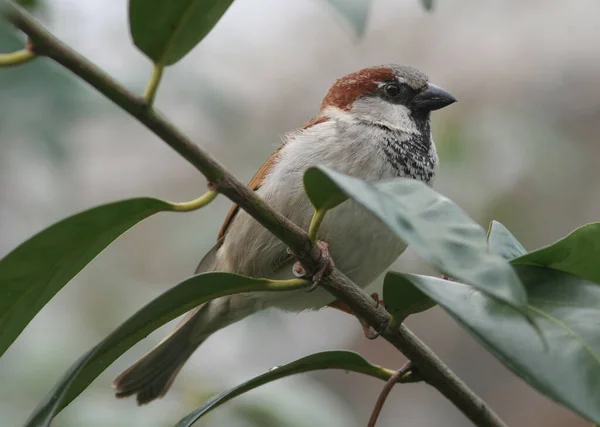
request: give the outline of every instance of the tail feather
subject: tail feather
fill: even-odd
[[[117,399],[137,395],[137,405],[145,404],[165,395],[182,367],[198,346],[209,336],[211,332],[216,330],[215,325],[211,325],[210,307],[213,302],[209,302],[187,314],[174,331],[164,339],[152,350],[118,376],[113,382]],[[224,239],[220,239],[214,247],[207,253],[198,266],[195,273],[199,273],[214,270],[216,261],[216,254]],[[206,333],[197,337],[198,324],[203,325]]]
[[[188,324],[181,325],[155,348],[119,375],[113,382],[116,392],[116,397],[121,398],[137,395],[137,401],[138,405],[146,404],[153,400],[164,396],[169,389],[177,375],[189,357],[202,342],[198,340],[194,342],[189,340],[191,329]]]
[[[182,367],[195,350],[201,344],[213,333],[263,308],[262,303],[251,296],[242,294],[238,294],[211,300],[186,315],[176,329],[152,350],[118,376],[113,382],[118,398],[137,395],[137,401],[139,405],[145,404],[166,394]]]

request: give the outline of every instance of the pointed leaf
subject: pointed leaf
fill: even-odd
[[[290,281],[289,283],[251,278],[230,273],[212,272],[191,277],[153,300],[126,321],[106,338],[75,362],[41,403],[28,420],[26,427],[44,427],[49,426],[53,418],[80,393],[115,360],[136,343],[153,331],[169,321],[209,300],[222,296],[245,292],[260,291],[287,291],[304,287],[306,282],[300,280]]]
[[[567,236],[551,245],[526,254],[512,261],[514,265],[535,265],[544,266],[574,274],[596,282],[600,284],[600,223],[591,223],[577,229]]]
[[[349,22],[355,31],[358,37],[362,37],[365,31],[371,5],[371,0],[326,0],[331,6],[337,10],[339,14]]]
[[[521,244],[503,224],[494,220],[490,225],[488,233],[488,244],[490,251],[499,255],[503,258],[509,261],[522,255],[527,253],[526,249]]]
[[[309,168],[304,177],[304,185],[309,198],[316,208],[327,207],[339,203],[342,192],[370,212],[400,238],[410,245],[423,257],[448,276],[473,286],[511,305],[523,313],[527,312],[526,293],[512,267],[501,257],[488,251],[485,231],[461,209],[447,198],[437,193],[427,185],[417,180],[401,178],[373,183],[345,175],[323,167]]]
[[[163,65],[172,65],[181,59],[191,50],[210,32],[233,2],[232,0],[129,0],[129,22],[131,35],[136,46],[155,63]]]
[[[160,211],[172,210],[172,205],[164,201],[148,198],[139,198],[115,202],[93,208],[64,219],[42,231],[20,245],[0,261],[0,355],[2,355],[33,318],[52,297],[103,250],[118,237],[130,228],[144,219]]]
[[[529,311],[549,343],[547,349],[522,317],[509,307],[464,284],[424,276],[402,275],[407,280],[437,302],[465,329],[511,370],[532,386],[545,395],[593,421],[600,422],[600,289],[597,284],[580,277],[548,268],[533,266],[518,266],[517,271],[529,294]]]
[[[388,272],[385,277],[383,287],[383,299],[387,310],[394,318],[398,323],[402,323],[409,315],[419,313],[427,310],[435,306],[436,302],[431,299],[416,287],[412,285],[411,281],[406,280],[402,274],[394,272]]]
[[[321,352],[307,356],[285,365],[274,368],[267,372],[214,397],[179,421],[175,427],[188,427],[192,425],[200,418],[212,410],[224,403],[242,394],[268,383],[291,375],[318,370],[331,369],[338,369],[360,373],[387,381],[394,372],[390,370],[371,364],[357,353],[337,350]]]

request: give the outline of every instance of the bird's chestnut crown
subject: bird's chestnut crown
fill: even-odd
[[[400,116],[407,114],[427,115],[431,111],[440,109],[457,101],[451,94],[431,83],[425,74],[409,66],[387,65],[375,67],[367,68],[345,76],[336,81],[326,95],[321,106],[321,111],[331,107],[354,113],[358,118],[395,127],[397,120],[403,121]]]

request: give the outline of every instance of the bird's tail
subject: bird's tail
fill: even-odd
[[[118,376],[113,382],[118,398],[137,395],[137,401],[139,405],[145,404],[166,394],[183,365],[201,343],[205,341],[211,334],[227,326],[240,320],[255,311],[253,301],[246,295],[238,294],[212,300],[192,311],[186,316],[173,332],[164,339],[152,350]]]

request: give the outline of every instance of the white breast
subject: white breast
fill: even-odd
[[[380,180],[397,176],[397,172],[381,153],[379,128],[346,120],[342,118],[322,123],[292,136],[280,152],[279,161],[272,169],[258,192],[268,203],[302,228],[307,229],[314,210],[304,192],[302,177],[305,170],[312,165],[322,165],[343,173],[371,181]],[[350,200],[328,212],[320,230],[319,239],[328,242],[331,254],[337,267],[361,287],[367,286],[379,275],[402,253],[406,246],[372,215]],[[291,264],[285,265],[276,271],[273,266],[278,265],[287,255],[285,246],[244,212],[240,211],[227,233],[227,237],[217,256],[217,269],[258,277],[281,278],[292,278]],[[303,291],[270,297],[275,299],[271,304],[287,310],[297,311],[322,307],[335,299],[320,288],[309,294]]]

